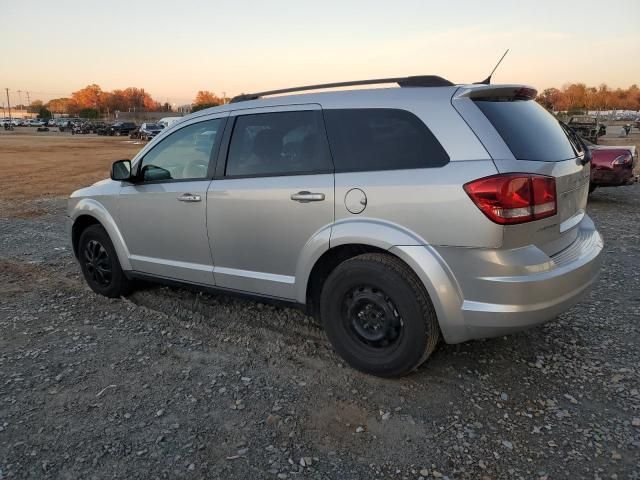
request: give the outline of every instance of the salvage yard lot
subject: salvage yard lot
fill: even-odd
[[[0,134],[0,446],[0,478],[268,478],[500,478],[640,478],[640,186],[597,189],[588,208],[605,240],[603,273],[593,292],[579,305],[543,327],[512,336],[441,347],[418,372],[400,380],[384,380],[360,374],[345,366],[331,349],[321,329],[299,311],[229,297],[147,285],[126,299],[110,300],[93,294],[81,279],[68,245],[64,196],[76,188],[105,177],[113,159],[131,158],[141,146],[125,138],[79,137],[58,134],[40,135],[20,131]]]

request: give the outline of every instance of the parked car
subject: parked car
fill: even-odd
[[[393,377],[410,373],[428,358],[442,337],[448,344],[507,334],[548,321],[578,302],[598,277],[603,242],[586,210],[590,171],[586,149],[565,132],[553,116],[535,102],[536,91],[531,87],[507,85],[456,85],[437,76],[374,80],[367,83],[397,82],[401,88],[349,90],[270,97],[274,93],[296,93],[298,89],[239,96],[228,104],[191,114],[148,143],[133,159],[114,162],[110,178],[73,193],[68,201],[73,250],[89,287],[99,294],[115,298],[130,291],[136,278],[258,296],[299,305],[320,319],[335,350],[353,367],[378,376]]]
[[[182,120],[183,117],[163,117],[156,123],[159,125],[163,127],[163,128],[167,128],[171,126],[175,123],[181,120]]]
[[[105,124],[97,125],[95,129],[95,133],[100,136],[105,136],[110,134],[111,124],[103,123]]]
[[[72,124],[71,129],[71,133],[74,134],[87,134],[92,133],[92,124],[88,122],[76,122]]]
[[[58,122],[58,128],[60,132],[71,131],[75,125],[82,123],[82,120],[79,118],[65,118],[67,119],[63,119],[59,124]]]
[[[638,162],[638,154],[636,146],[609,146],[597,145],[585,140],[591,153],[591,172],[589,193],[592,193],[596,188],[601,187],[620,186],[629,185],[638,182],[638,176],[634,172]]]
[[[139,129],[139,138],[143,140],[150,140],[156,136],[156,135],[162,131],[162,127],[157,124],[151,123],[143,123]]]
[[[593,143],[597,144],[600,129],[596,117],[585,115],[581,115],[579,116],[574,116],[569,119],[568,125],[582,137],[587,139]]]
[[[135,130],[137,127],[135,123],[131,122],[115,122],[108,130],[109,135],[116,136],[125,135],[129,135],[131,131]]]

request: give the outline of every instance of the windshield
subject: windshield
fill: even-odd
[[[146,127],[148,129],[159,129],[160,127],[158,125],[154,124],[147,124]]]
[[[474,102],[476,104],[496,129],[516,158],[522,160],[547,161],[561,161],[577,157],[576,153],[567,135],[557,120],[546,110],[536,102],[531,100],[511,100],[479,100]]]

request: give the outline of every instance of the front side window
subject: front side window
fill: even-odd
[[[330,156],[319,112],[315,111],[295,111],[245,115],[239,116],[236,120],[229,148],[225,176],[267,176],[327,172],[332,170]]]
[[[434,135],[420,119],[408,111],[398,109],[368,108],[363,109],[329,109],[324,111],[324,115],[332,154],[337,172],[369,171],[441,167],[449,162],[449,156]]]
[[[220,133],[222,119],[215,119],[193,124],[180,129],[165,138],[143,157],[140,173],[145,181],[192,179],[205,179],[208,175],[208,170],[213,148]]]

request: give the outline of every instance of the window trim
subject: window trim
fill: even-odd
[[[437,137],[420,117],[412,111],[405,108],[391,107],[338,107],[336,108],[328,108],[322,110],[323,118],[325,126],[325,132],[331,153],[334,166],[334,170],[335,174],[348,173],[360,173],[373,172],[394,171],[413,170],[438,169],[446,167],[451,161],[451,157],[445,148]],[[447,161],[441,165],[437,166],[429,166],[407,167],[371,168],[362,169],[354,168],[340,168],[336,167],[335,155],[331,147],[331,142],[329,138],[326,119],[324,115],[326,111],[334,111],[336,110],[373,110],[396,111],[407,113],[418,121],[422,126],[435,140],[445,154]]]
[[[265,111],[262,109],[248,109],[231,112],[232,116],[229,120],[222,139],[223,143],[220,149],[218,160],[213,180],[225,180],[259,178],[281,177],[311,175],[332,174],[336,171],[332,156],[322,110],[317,104],[302,105],[291,105],[289,109],[280,107],[276,109]],[[279,173],[268,173],[241,175],[227,175],[226,172],[232,136],[235,128],[238,117],[284,113],[294,113],[297,112],[313,112],[320,129],[320,135],[324,134],[324,139],[331,168],[301,172]]]
[[[206,176],[201,178],[187,178],[160,180],[141,180],[136,182],[135,185],[162,184],[187,182],[204,181],[210,182],[213,178],[218,161],[221,144],[229,123],[227,115],[208,118],[199,118],[195,121],[185,124],[163,136],[157,144],[153,145],[135,160],[135,169],[137,178],[140,174],[144,160],[147,155],[175,133],[185,128],[209,121],[217,120],[221,121],[222,135],[216,135],[216,139],[210,153],[210,157]]]

